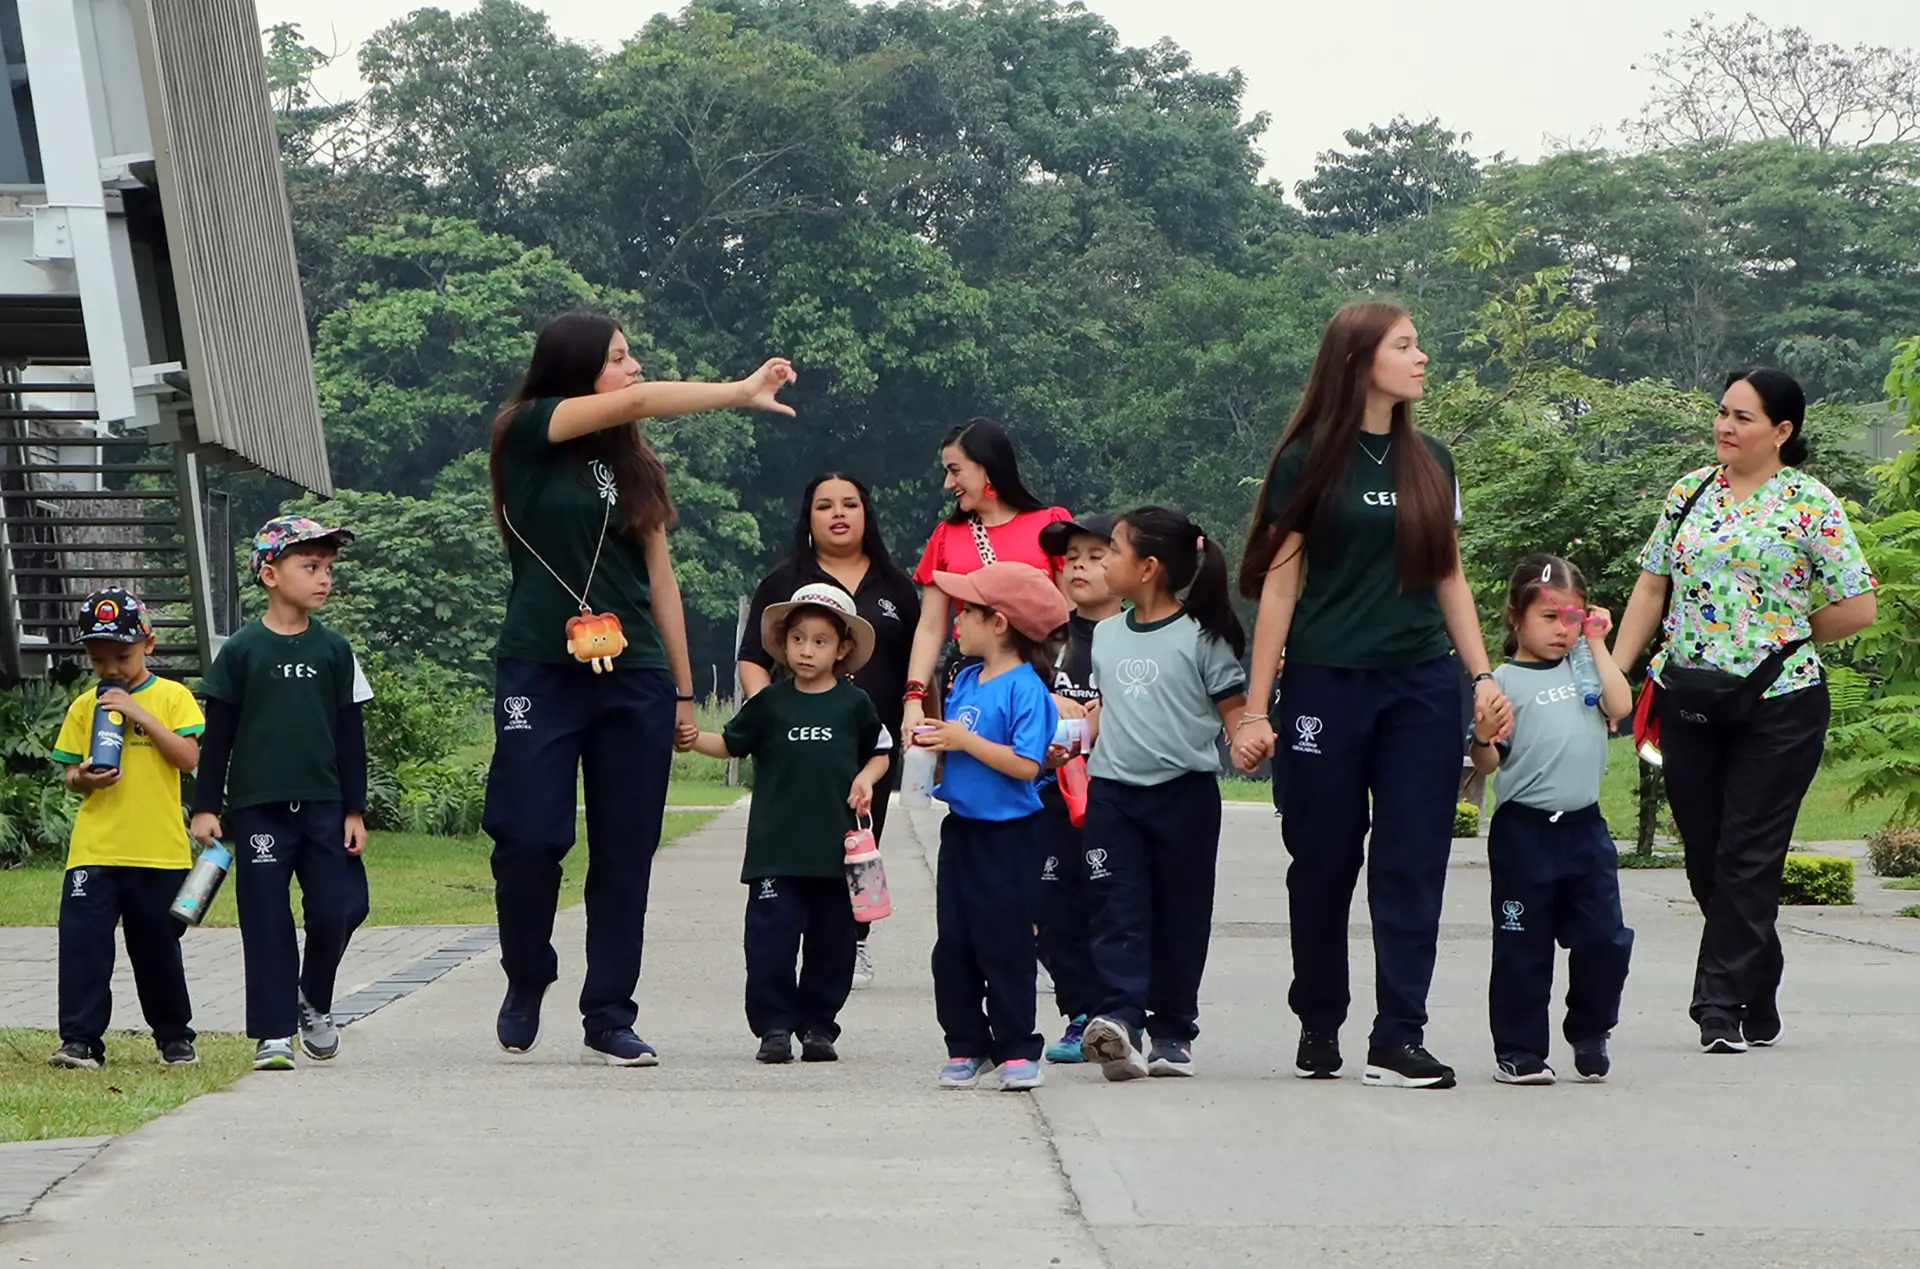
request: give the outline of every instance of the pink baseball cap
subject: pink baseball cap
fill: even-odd
[[[1010,624],[1033,641],[1042,643],[1069,619],[1069,604],[1046,572],[1024,563],[1003,560],[966,574],[938,571],[933,574],[934,585],[945,594],[964,603],[990,608],[1007,616]]]

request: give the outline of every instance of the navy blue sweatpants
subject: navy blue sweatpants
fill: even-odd
[[[1352,897],[1363,861],[1368,867],[1368,896],[1375,945],[1376,1013],[1370,1039],[1372,1046],[1416,1045],[1423,1040],[1465,739],[1460,725],[1464,680],[1454,659],[1443,657],[1400,669],[1345,669],[1286,662],[1276,731],[1278,756],[1285,765],[1281,834],[1292,861],[1287,876],[1294,973],[1288,1004],[1307,1030],[1333,1032],[1344,1023],[1351,1002],[1347,937]]]
[[[1194,772],[1159,785],[1136,786],[1109,779],[1091,779],[1085,829],[1088,886],[1093,898],[1091,955],[1099,978],[1100,1001],[1096,1012],[1164,1041],[1190,1042],[1197,1037],[1198,993],[1209,949],[1222,811],[1218,780],[1214,774]]]
[[[997,1065],[1016,1059],[1039,1060],[1043,1040],[1036,1028],[1036,945],[1034,928],[1045,843],[1039,813],[1008,821],[977,820],[950,813],[942,820],[937,879],[937,936],[932,958],[936,1010],[951,1057],[988,1057]]]
[[[312,1007],[323,1014],[332,1010],[336,975],[352,934],[365,921],[370,907],[364,860],[346,852],[343,804],[336,802],[255,805],[230,811],[226,824],[234,855],[233,880],[245,962],[247,1035],[257,1040],[292,1037],[298,1025],[298,994],[303,993]],[[290,901],[290,883],[297,876],[301,887],[304,959],[296,939]]]
[[[195,1038],[180,943],[185,927],[168,911],[188,871],[126,866],[80,866],[66,871],[58,919],[58,1019],[61,1042],[85,1044],[96,1058],[104,1058],[103,1038],[111,1019],[115,926],[121,926],[140,1004],[156,1045]]]
[[[639,1011],[634,996],[640,973],[652,862],[659,843],[672,755],[675,696],[671,678],[665,670],[621,669],[597,675],[584,663],[549,664],[502,657],[496,675],[496,747],[489,774],[483,828],[494,841],[492,859],[503,969],[510,982],[536,988],[556,981],[559,963],[551,939],[562,879],[562,861],[576,841],[576,790],[583,773],[589,858],[584,891],[587,921],[585,979],[579,1000],[586,1035],[634,1026]]]
[[[752,1034],[762,1037],[777,1031],[803,1033],[817,1026],[836,1040],[841,1032],[836,1018],[851,992],[857,931],[845,877],[771,877],[748,880],[743,942],[746,962],[745,1011]]]
[[[1042,865],[1038,942],[1039,955],[1054,983],[1056,1007],[1068,1019],[1098,1012],[1100,995],[1091,949],[1091,918],[1093,898],[1088,885],[1083,830],[1073,826],[1065,804],[1046,797],[1040,814],[1045,852]]]
[[[1618,852],[1598,806],[1557,814],[1514,803],[1500,803],[1492,819],[1488,840],[1493,947],[1489,997],[1491,1030],[1497,1059],[1526,1054],[1544,1059],[1549,1053],[1549,1013],[1556,942],[1570,951],[1564,1035],[1570,1044],[1606,1037],[1616,1024],[1635,934],[1624,925],[1617,874]]]

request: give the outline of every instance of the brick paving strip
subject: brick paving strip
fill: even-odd
[[[334,1003],[337,1024],[346,1026],[409,994],[497,945],[497,928],[490,926],[374,927],[358,932],[341,969],[340,983],[356,985]],[[0,1026],[55,1029],[57,1022],[57,932],[48,927],[0,927]],[[189,985],[193,992],[197,1030],[243,1031],[244,983],[237,929],[189,931],[185,943]],[[20,1218],[42,1196],[98,1154],[112,1140],[111,1136],[0,1144],[0,1224]],[[118,957],[113,990],[118,1018],[143,1030],[130,971],[123,953]],[[109,1032],[110,1061],[151,1060],[151,1051],[120,1033]]]

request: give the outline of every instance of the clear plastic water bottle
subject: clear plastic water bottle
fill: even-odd
[[[1062,718],[1058,721],[1052,741],[1052,745],[1065,749],[1072,755],[1086,751],[1089,732],[1088,721],[1084,718]]]
[[[930,806],[939,756],[932,749],[909,743],[903,762],[900,800],[902,805],[912,808],[924,808]]]
[[[231,853],[217,840],[203,849],[169,909],[171,914],[187,926],[199,926],[233,865]]]
[[[126,722],[125,715],[97,703],[92,724],[88,769],[100,773],[120,769]],[[110,690],[126,690],[126,684],[115,678],[103,678],[99,683],[96,699]]]
[[[1578,691],[1586,707],[1596,707],[1601,700],[1602,688],[1595,661],[1588,643],[1585,638],[1579,638],[1575,643],[1568,657],[1570,668]]]
[[[891,915],[890,897],[880,854],[869,819],[865,825],[847,833],[845,837],[845,874],[854,918],[857,922],[870,923]]]

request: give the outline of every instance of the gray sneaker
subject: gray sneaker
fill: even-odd
[[[330,1014],[317,1012],[300,992],[298,1000],[300,1045],[308,1058],[318,1061],[330,1060],[337,1055],[340,1045],[340,1034]]]
[[[282,1039],[262,1039],[257,1042],[252,1068],[257,1071],[280,1071],[295,1069],[295,1056],[292,1038]]]

